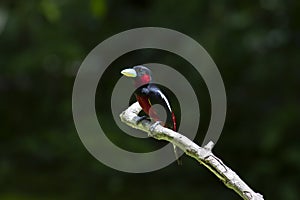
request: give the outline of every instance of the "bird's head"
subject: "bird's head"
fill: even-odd
[[[151,73],[151,69],[150,71],[147,67],[140,65],[136,66],[135,67],[122,70],[121,72],[124,76],[133,78],[137,87],[142,86],[142,85],[150,83],[152,80]]]

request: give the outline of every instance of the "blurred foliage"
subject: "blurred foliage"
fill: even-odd
[[[300,54],[300,1],[292,0],[259,0],[250,1],[226,0],[206,1],[192,0],[188,1],[172,0],[92,0],[88,1],[54,0],[29,1],[4,0],[0,1],[0,96],[1,127],[0,158],[0,199],[6,200],[49,199],[158,199],[240,199],[234,192],[226,188],[206,169],[191,159],[185,157],[183,166],[179,167],[175,164],[155,172],[144,174],[129,174],[116,171],[105,166],[96,160],[86,151],[77,134],[73,123],[71,107],[71,96],[73,83],[78,67],[88,53],[100,42],[112,35],[128,29],[145,26],[159,26],[178,30],[192,37],[205,47],[218,66],[224,80],[227,92],[228,108],[226,124],[221,138],[215,148],[215,152],[245,180],[253,189],[262,193],[266,199],[277,199],[294,200],[299,198],[300,172],[299,118]],[[127,56],[122,63],[132,63],[159,62],[178,67],[180,62],[172,55],[161,52],[143,54],[137,52]],[[123,141],[116,131],[113,140],[143,148],[138,141]],[[193,75],[191,67],[186,67],[185,73],[193,78],[196,84],[200,77]],[[209,114],[203,113],[204,125],[208,125]],[[109,75],[115,75],[115,79],[121,76],[116,70]],[[113,87],[112,82],[107,82],[107,90]],[[208,97],[199,87],[199,94]],[[204,103],[202,111],[209,111]],[[201,136],[195,140],[201,144]],[[97,109],[101,113],[101,104]]]

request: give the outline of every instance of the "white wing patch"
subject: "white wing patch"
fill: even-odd
[[[163,99],[166,103],[168,107],[168,109],[172,112],[170,105],[165,95],[159,90],[158,91],[159,93]]]

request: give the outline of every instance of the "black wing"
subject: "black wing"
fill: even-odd
[[[165,111],[167,115],[167,120],[166,118],[165,126],[174,130],[175,131],[177,131],[176,124],[176,119],[171,107],[171,105],[168,99],[164,93],[156,86],[152,84],[150,85],[149,83],[149,85],[145,91],[145,93],[146,91],[148,96],[150,104],[153,105],[158,104],[164,107]],[[154,111],[154,117],[158,113]],[[158,117],[159,119],[159,116]]]

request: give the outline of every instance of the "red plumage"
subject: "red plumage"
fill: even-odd
[[[135,96],[140,105],[145,113],[150,116],[152,120],[157,121],[162,121],[162,120],[155,110],[151,108],[153,104],[158,104],[164,107],[167,114],[167,118],[163,125],[168,128],[173,129],[171,130],[177,131],[176,117],[167,98],[164,94],[156,85],[152,83],[151,71],[147,68],[143,66],[135,66],[133,69],[134,71],[131,71],[132,69],[129,69],[133,74],[130,74],[130,77],[134,77],[134,83],[136,88],[135,92]],[[177,159],[179,159],[177,153],[175,145],[174,150],[177,160],[180,165],[181,162]]]

